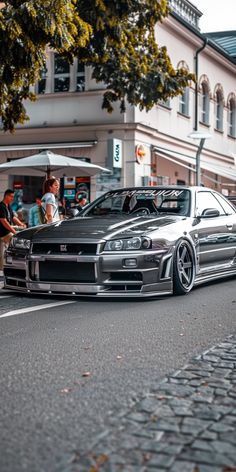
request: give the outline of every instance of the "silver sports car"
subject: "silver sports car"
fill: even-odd
[[[189,292],[194,285],[236,274],[236,209],[229,201],[216,191],[203,187],[167,186],[169,187],[146,187],[111,190],[85,207],[79,215],[59,222],[27,229],[14,236],[8,249],[5,254],[4,279],[6,288],[23,292],[66,295],[114,297],[147,297],[171,294],[181,295]]]

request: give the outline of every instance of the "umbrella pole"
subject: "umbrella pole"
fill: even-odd
[[[47,170],[46,173],[47,179],[50,178],[50,168],[51,167],[47,166]]]

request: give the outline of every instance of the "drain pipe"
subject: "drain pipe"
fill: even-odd
[[[206,46],[208,42],[208,38],[205,37],[204,39],[204,43],[196,52],[194,57],[195,65],[195,74],[196,78],[195,87],[195,117],[194,130],[197,131],[198,129],[198,57],[200,53]]]

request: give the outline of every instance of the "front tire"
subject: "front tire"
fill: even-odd
[[[194,283],[195,277],[195,263],[194,252],[189,242],[185,240],[181,240],[177,245],[175,251],[173,262],[173,293],[176,295],[183,295],[189,292],[192,288]]]

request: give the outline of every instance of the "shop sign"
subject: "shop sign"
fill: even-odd
[[[146,151],[144,146],[141,144],[137,145],[136,144],[135,153],[136,157],[136,161],[138,164],[142,164],[146,155]]]
[[[70,189],[75,187],[75,177],[64,177],[64,188],[66,189]]]
[[[24,185],[22,181],[14,181],[13,186],[14,191],[16,189],[23,189],[24,187]]]
[[[122,168],[122,141],[114,138],[108,141],[108,157],[109,167],[116,168]]]

